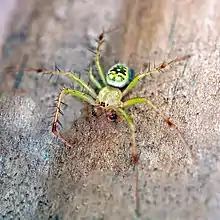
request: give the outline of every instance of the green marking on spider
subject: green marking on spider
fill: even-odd
[[[122,117],[127,123],[130,129],[132,141],[132,155],[136,176],[136,213],[138,217],[140,214],[138,187],[138,156],[135,138],[135,126],[131,115],[127,111],[128,108],[134,105],[144,103],[154,110],[170,127],[174,128],[189,151],[192,158],[192,155],[185,140],[174,123],[171,122],[151,101],[146,98],[140,97],[132,98],[127,100],[123,100],[127,94],[131,91],[140,80],[149,75],[155,72],[161,71],[171,64],[188,59],[190,55],[185,56],[181,58],[173,60],[169,62],[165,62],[151,70],[142,72],[136,76],[134,75],[134,71],[124,64],[118,63],[112,66],[106,74],[104,74],[103,69],[100,63],[100,47],[103,42],[104,32],[99,37],[95,60],[95,64],[98,71],[99,79],[94,76],[92,68],[89,69],[89,77],[93,85],[89,85],[75,74],[77,73],[47,70],[33,69],[33,68],[28,71],[36,71],[50,74],[65,75],[81,86],[85,92],[78,91],[70,88],[63,88],[58,95],[57,107],[54,116],[52,131],[58,138],[70,147],[72,147],[57,130],[58,117],[61,112],[60,107],[62,103],[62,97],[64,94],[73,96],[80,100],[94,106],[96,110],[99,108],[104,109],[106,113],[110,111]],[[116,118],[107,114],[110,120],[114,120]]]
[[[126,86],[126,85],[130,83],[130,82],[134,77],[134,72],[133,70],[128,68],[125,64],[118,63],[114,65],[113,65],[109,70],[106,75],[106,80],[108,85],[118,88],[122,88]]]

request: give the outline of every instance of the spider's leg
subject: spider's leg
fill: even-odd
[[[190,149],[186,141],[176,125],[173,122],[169,120],[169,118],[164,115],[149,99],[145,98],[141,98],[137,97],[138,98],[133,98],[128,100],[123,103],[123,108],[129,107],[134,105],[137,104],[145,103],[157,113],[168,125],[170,127],[175,129],[179,137],[183,143],[192,160],[194,161],[195,159],[195,157],[193,153]]]
[[[60,71],[59,69],[55,70],[49,70],[40,68],[36,69],[38,68],[26,68],[28,69],[23,69],[28,72],[32,72],[34,71],[38,73],[49,74],[60,75],[67,76],[72,79],[72,80],[76,82],[87,91],[88,91],[89,94],[95,99],[96,99],[97,95],[94,89],[90,86],[83,80],[79,78],[76,74],[77,73],[65,71]]]
[[[173,60],[169,62],[164,62],[160,65],[159,66],[154,68],[151,70],[149,70],[140,74],[135,77],[125,89],[123,92],[123,97],[129,92],[130,92],[137,83],[139,81],[143,78],[149,75],[150,75],[155,72],[160,72],[168,66],[169,66],[174,63],[182,61],[190,58],[193,55],[186,55],[186,56],[179,58]]]
[[[21,70],[20,72],[19,70],[17,75],[16,75],[13,87],[13,89],[18,90],[19,88],[19,86],[22,80],[24,73],[25,72]],[[24,69],[27,64],[29,58],[27,54],[26,53],[23,57],[21,64],[21,65],[20,69]]]
[[[93,74],[93,70],[91,66],[90,65],[89,72],[89,77],[92,83],[100,90],[102,89],[102,87],[100,83],[98,81]]]
[[[123,117],[123,118],[128,124],[130,128],[132,136],[132,153],[133,161],[135,169],[136,187],[135,191],[136,203],[136,209],[135,211],[138,217],[140,216],[140,201],[139,194],[138,189],[139,191],[138,170],[138,156],[136,143],[135,136],[135,128],[132,117],[124,110],[122,108],[118,108],[117,113]]]
[[[69,147],[71,148],[73,146],[67,142],[57,130],[57,123],[59,123],[58,117],[61,112],[61,111],[60,107],[62,102],[62,98],[63,94],[69,94],[75,96],[75,97],[88,103],[91,105],[95,105],[95,100],[90,96],[80,91],[79,91],[72,89],[67,88],[63,88],[60,92],[58,96],[58,99],[55,113],[54,114],[53,124],[52,127],[52,131],[54,134],[56,136],[64,143]]]
[[[98,71],[98,73],[104,85],[106,86],[107,84],[104,72],[102,67],[100,63],[100,49],[101,45],[104,41],[104,32],[102,32],[102,35],[101,33],[97,41],[98,44],[96,53],[95,60],[96,67]]]

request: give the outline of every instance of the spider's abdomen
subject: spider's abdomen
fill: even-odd
[[[97,101],[98,103],[103,105],[104,103],[104,107],[110,106],[114,107],[119,106],[121,105],[122,93],[120,90],[120,89],[109,86],[105,86],[107,87],[102,88],[99,93],[97,99]]]
[[[118,88],[122,88],[126,85],[128,84],[133,80],[134,76],[134,72],[133,70],[128,68],[125,64],[118,63],[116,64],[110,68],[106,76],[106,80],[108,85]]]

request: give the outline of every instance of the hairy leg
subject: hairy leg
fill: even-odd
[[[145,71],[135,77],[125,89],[123,92],[123,97],[133,89],[133,88],[137,83],[139,81],[143,78],[149,75],[150,75],[155,72],[162,72],[162,70],[166,68],[168,66],[172,65],[174,63],[182,61],[190,58],[193,55],[186,55],[186,56],[179,58],[176,59],[169,62],[165,62],[160,65],[159,66],[152,69],[153,70],[147,70],[145,73]]]
[[[98,44],[96,52],[95,61],[96,67],[98,71],[98,73],[105,87],[107,85],[105,75],[102,67],[100,63],[100,49],[101,45],[104,41],[104,30],[99,36],[97,42]]]
[[[138,156],[136,143],[135,136],[135,128],[132,117],[124,110],[122,108],[118,108],[117,113],[123,117],[123,118],[127,123],[128,124],[131,131],[132,141],[132,156],[135,169],[136,187],[135,191],[136,203],[136,214],[139,218],[140,214],[140,204],[139,191],[138,193],[139,187],[139,183],[138,178],[139,180],[138,171]]]
[[[57,68],[55,70],[51,70],[39,68],[27,68],[22,71],[30,72],[34,72],[32,71],[39,73],[46,74],[50,74],[57,75],[66,76],[73,80],[73,81],[77,83],[83,88],[95,99],[96,99],[97,95],[94,89],[90,86],[83,80],[78,77],[76,73],[72,72],[64,71],[62,71]]]
[[[52,131],[54,134],[56,136],[64,143],[70,148],[72,148],[72,145],[67,142],[58,131],[57,128],[57,124],[59,123],[59,119],[58,118],[59,114],[63,114],[60,108],[60,107],[62,103],[62,98],[63,94],[68,94],[72,95],[77,98],[90,104],[91,105],[95,105],[95,100],[90,96],[80,91],[75,90],[67,88],[63,88],[58,95],[58,99],[55,113],[54,114],[53,124],[52,127]]]
[[[183,143],[192,160],[195,161],[195,157],[193,153],[189,147],[186,141],[176,125],[157,108],[149,99],[145,98],[140,98],[136,97],[138,98],[133,98],[128,100],[123,103],[123,108],[126,108],[134,105],[137,104],[145,103],[157,113],[168,125],[170,127],[175,129],[179,137]]]

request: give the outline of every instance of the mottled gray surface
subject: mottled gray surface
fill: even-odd
[[[19,64],[23,54],[29,53],[28,67],[43,64],[49,67],[61,56],[60,63],[63,68],[70,68],[69,64],[75,64],[74,69],[78,71],[85,68],[90,60],[89,53],[79,58],[75,48],[78,41],[86,43],[91,42],[106,22],[112,26],[125,21],[123,32],[110,35],[111,47],[106,48],[105,56],[108,64],[111,55],[117,53],[121,60],[130,63],[131,53],[135,59],[131,62],[137,67],[148,59],[158,63],[165,59],[184,55],[193,52],[194,56],[186,62],[175,65],[163,74],[157,74],[142,81],[132,93],[132,96],[147,96],[167,115],[176,123],[196,156],[196,164],[191,164],[190,159],[177,135],[165,125],[152,110],[148,110],[143,104],[131,109],[137,129],[136,135],[138,149],[140,153],[140,171],[141,219],[182,219],[219,219],[220,213],[219,164],[220,150],[220,95],[219,30],[218,1],[180,1],[176,3],[169,1],[129,1],[124,6],[124,13],[114,14],[114,5],[102,5],[100,1],[90,1],[62,3],[57,0],[55,9],[67,8],[68,13],[58,12],[62,19],[54,20],[53,13],[54,9],[49,2],[43,11],[39,0],[35,5],[35,18],[24,42],[19,44],[16,49],[11,49],[9,59],[5,59],[5,66]],[[51,120],[47,118],[51,111],[41,104],[49,104],[51,99],[46,99],[57,88],[57,84],[51,85],[46,78],[38,81],[26,74],[20,86],[28,92],[22,97],[4,94],[1,98],[0,128],[1,152],[0,218],[13,219],[134,219],[134,193],[135,181],[131,164],[130,151],[130,142],[128,128],[122,124],[111,124],[104,118],[91,117],[87,120],[80,117],[72,124],[72,128],[65,134],[77,146],[69,152],[52,135],[49,127]],[[67,99],[69,105],[65,116],[67,124],[73,120],[77,111]],[[100,3],[100,8],[107,7],[102,15],[97,8]],[[58,83],[65,85],[68,81],[59,78]],[[91,28],[89,39],[84,30]],[[110,16],[103,16],[109,10]],[[72,44],[76,55],[72,54]],[[116,23],[113,18],[121,21]],[[40,29],[42,35],[37,35]],[[140,58],[142,54],[146,59]]]

